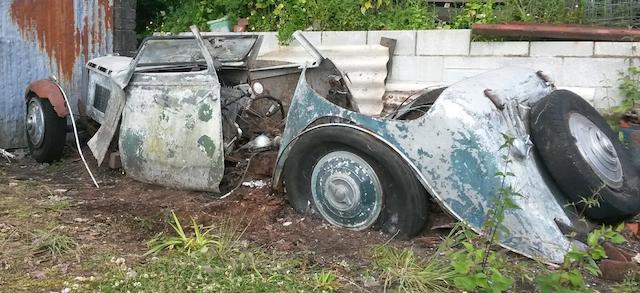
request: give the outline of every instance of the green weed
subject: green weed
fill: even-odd
[[[34,236],[35,240],[33,242],[31,246],[32,254],[37,255],[48,254],[54,257],[62,256],[64,254],[71,251],[77,247],[77,243],[71,238],[65,235],[58,232],[59,226],[50,230],[40,230],[36,232]]]
[[[625,278],[621,283],[613,285],[611,289],[613,293],[633,293],[637,292],[640,287],[640,275],[629,274]]]
[[[71,206],[71,201],[67,199],[63,199],[59,200],[50,200],[49,205],[48,203],[47,209],[54,211],[58,211],[65,210],[69,209]]]
[[[398,290],[408,292],[449,292],[452,285],[455,274],[453,269],[445,260],[440,258],[438,253],[433,255],[435,256],[425,261],[423,261],[417,258],[412,250],[406,249],[399,250],[385,245],[374,247],[373,259],[376,270],[381,272],[380,276],[384,283],[385,290],[386,289],[396,285]]]

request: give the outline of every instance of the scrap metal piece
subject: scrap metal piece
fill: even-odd
[[[125,105],[125,92],[114,82],[109,82],[111,94],[108,105],[106,106],[106,110],[104,114],[104,118],[100,127],[94,136],[89,140],[87,144],[97,161],[99,166],[101,165],[117,130],[120,121],[121,115]]]
[[[516,38],[520,40],[546,40],[550,39],[571,40],[602,41],[624,41],[628,42],[640,40],[640,29],[635,29],[613,28],[609,27],[582,25],[560,24],[524,23],[518,22],[517,23],[495,24],[474,24],[472,27],[472,34],[477,35],[496,37],[503,37]]]
[[[525,130],[519,121],[511,121],[520,115],[508,115],[504,112],[517,112],[519,103],[532,104],[550,93],[552,89],[538,77],[533,70],[515,67],[493,71],[459,82],[446,89],[424,115],[412,120],[397,120],[373,117],[337,106],[318,94],[318,89],[313,89],[308,77],[313,69],[309,69],[302,72],[288,115],[273,181],[276,188],[280,185],[282,172],[289,151],[294,148],[297,138],[314,129],[321,127],[347,127],[359,130],[385,143],[405,161],[425,188],[441,205],[444,209],[476,231],[480,233],[500,187],[502,180],[494,175],[501,170],[515,175],[506,179],[507,184],[524,196],[513,199],[520,208],[506,211],[504,223],[510,233],[499,238],[501,245],[515,252],[551,263],[561,263],[571,244],[553,220],[571,223],[569,212],[565,210],[566,199],[546,176],[542,165],[535,156],[512,161],[505,169],[502,133],[518,138],[520,132]],[[497,111],[493,103],[485,97],[484,91],[489,87],[505,101],[505,107],[515,109],[507,111]]]

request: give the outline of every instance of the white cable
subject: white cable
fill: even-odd
[[[69,110],[70,115],[74,133],[76,144],[78,151],[86,169],[90,176],[96,188],[100,188],[95,178],[88,165],[82,152],[78,136],[78,134],[72,109],[68,100],[65,92],[60,88],[61,91],[64,99]]]

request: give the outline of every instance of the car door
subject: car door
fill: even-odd
[[[224,173],[224,154],[222,140],[220,86],[210,48],[195,29],[193,38],[152,38],[145,41],[135,59],[135,69],[125,89],[126,101],[123,112],[118,143],[123,167],[129,177],[142,181],[176,188],[219,192],[219,185]]]

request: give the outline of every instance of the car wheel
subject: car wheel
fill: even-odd
[[[584,210],[584,214],[591,219],[603,222],[615,222],[632,217],[640,212],[640,178],[622,144],[618,141],[618,137],[610,128],[605,120],[595,109],[579,96],[567,90],[557,90],[534,104],[530,114],[530,124],[532,139],[549,173],[563,193],[578,206],[578,211]],[[598,199],[599,206],[587,207],[584,199]]]
[[[32,96],[27,100],[26,128],[27,140],[29,149],[32,156],[37,162],[44,163],[50,163],[58,160],[62,158],[66,135],[66,118],[58,117],[51,104],[47,99],[43,99],[36,96]]]
[[[428,212],[427,193],[407,164],[396,153],[383,143],[367,134],[351,128],[336,126],[315,129],[301,136],[288,156],[284,169],[285,186],[288,199],[295,210],[302,213],[318,213],[331,224],[353,230],[362,230],[374,226],[400,238],[411,238],[422,230],[427,220]]]

